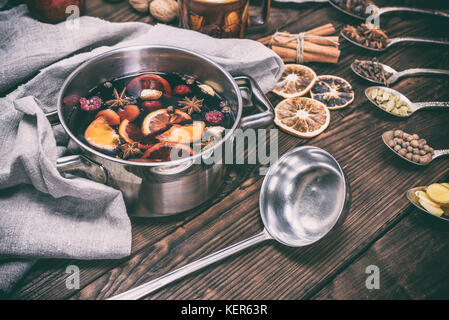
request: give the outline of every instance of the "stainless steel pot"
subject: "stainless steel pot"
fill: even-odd
[[[57,116],[68,135],[81,147],[82,154],[60,158],[57,164],[60,173],[83,173],[90,179],[109,185],[122,191],[130,215],[147,217],[168,216],[194,208],[212,197],[224,182],[226,166],[220,163],[211,164],[197,163],[197,158],[205,156],[203,151],[191,157],[168,162],[155,163],[131,162],[106,155],[93,149],[74,134],[77,124],[73,115],[77,106],[64,104],[64,98],[71,95],[83,96],[90,89],[103,82],[113,78],[153,71],[162,72],[175,72],[191,75],[210,85],[228,101],[236,120],[231,130],[212,148],[221,148],[223,142],[232,138],[234,130],[238,127],[245,129],[261,126],[271,123],[273,118],[273,108],[255,81],[247,76],[232,77],[229,73],[216,63],[202,55],[180,48],[164,46],[141,46],[118,49],[102,54],[84,63],[74,70],[64,83],[59,94],[57,105]],[[243,104],[241,90],[250,93],[253,105],[259,109],[259,113],[242,117]],[[56,112],[48,115],[49,119],[55,116]]]

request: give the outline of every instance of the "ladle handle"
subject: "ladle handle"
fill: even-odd
[[[230,256],[240,251],[270,238],[267,232],[263,231],[261,233],[223,249],[216,252],[168,273],[156,279],[150,281],[139,286],[107,299],[110,300],[136,300],[145,296],[159,289],[172,282],[212,264]]]
[[[413,69],[409,69],[398,72],[398,77],[402,77],[418,75],[434,74],[443,75],[449,75],[449,70],[439,69],[418,68],[417,68],[411,68]]]
[[[414,103],[416,109],[429,108],[448,108],[449,106],[449,102],[446,102],[436,101],[434,102],[420,102]]]
[[[447,18],[449,18],[449,13],[443,11],[437,10],[424,9],[407,7],[385,7],[379,9],[377,15],[378,16],[385,13],[391,12],[395,12],[399,11],[406,12],[419,13],[432,15]]]

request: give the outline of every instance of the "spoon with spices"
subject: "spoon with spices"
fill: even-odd
[[[429,186],[421,186],[409,189],[406,193],[407,199],[414,205],[423,212],[427,214],[445,221],[449,221],[449,204],[447,203],[449,191],[449,183],[434,183]],[[433,193],[443,197],[444,203],[435,202],[434,198],[432,198]]]
[[[432,15],[445,18],[449,18],[449,13],[443,11],[437,10],[426,9],[394,6],[390,7],[382,7],[384,8],[375,7],[376,11],[374,13],[371,8],[367,13],[367,9],[370,5],[374,5],[371,1],[363,0],[353,0],[349,1],[345,0],[327,0],[331,5],[340,11],[346,14],[358,19],[365,20],[369,15],[373,15],[374,17],[378,17],[383,14],[393,12],[405,12],[418,13]]]
[[[357,27],[349,26],[344,27],[340,33],[343,38],[355,45],[372,51],[381,52],[396,44],[403,42],[407,42],[424,43],[444,45],[449,45],[449,40],[446,38],[431,38],[409,37],[400,37],[390,38],[386,35],[385,31],[368,25],[363,24]]]
[[[405,118],[410,116],[417,111],[426,108],[440,108],[449,110],[449,102],[412,102],[403,94],[391,88],[376,86],[365,88],[365,95],[373,104],[383,111],[395,116]]]
[[[388,131],[382,134],[382,140],[388,148],[405,160],[414,164],[424,166],[428,164],[435,159],[445,155],[449,155],[449,149],[439,150],[435,150],[427,144],[426,140],[421,138],[416,134],[410,134],[406,133],[401,130],[396,130],[392,131]]]
[[[413,76],[418,75],[449,75],[449,70],[438,69],[420,68],[413,68],[404,70],[399,72],[391,67],[387,65],[383,64],[374,59],[372,60],[355,60],[351,65],[352,71],[362,78],[371,82],[387,86],[397,82],[400,78]]]

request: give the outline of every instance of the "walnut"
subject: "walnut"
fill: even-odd
[[[129,0],[129,4],[136,10],[140,12],[148,12],[149,8],[149,0]]]
[[[178,3],[174,0],[155,0],[151,2],[149,7],[151,15],[157,19],[163,22],[169,22],[175,19],[177,15],[178,11]]]

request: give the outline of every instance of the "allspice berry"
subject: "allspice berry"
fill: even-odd
[[[409,134],[400,130],[395,130],[393,133],[393,138],[387,143],[391,148],[401,156],[415,163],[420,164],[426,164],[432,161],[432,157],[434,153],[434,151],[427,143],[425,139],[420,139],[417,134]],[[403,138],[399,138],[400,135]]]
[[[401,130],[395,130],[394,133],[394,137],[401,138],[403,137],[403,131]]]
[[[174,0],[154,0],[150,3],[149,7],[151,15],[158,20],[162,21],[163,22],[169,22],[173,20],[177,17],[178,9],[178,3]]]

